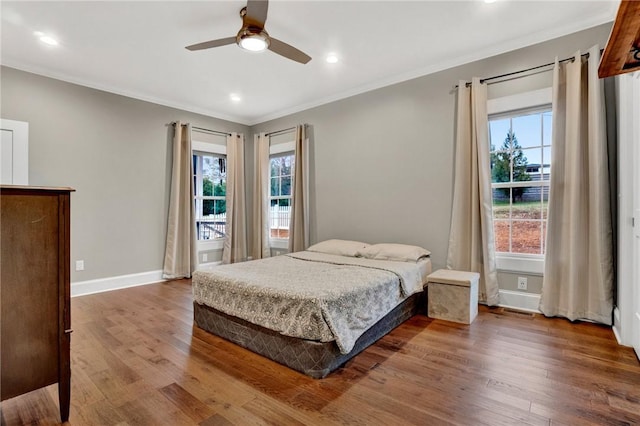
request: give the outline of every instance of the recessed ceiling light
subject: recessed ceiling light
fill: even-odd
[[[242,98],[237,94],[234,93],[230,94],[230,99],[235,102],[237,102],[241,101]]]
[[[338,62],[338,58],[336,54],[334,53],[329,53],[326,58],[326,62],[329,63],[333,64]]]
[[[53,46],[55,46],[59,44],[59,43],[55,38],[40,31],[36,31],[35,33],[34,31],[34,35],[39,38],[39,40],[46,44]]]

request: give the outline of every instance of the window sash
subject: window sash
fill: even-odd
[[[509,132],[514,131],[513,124],[514,120],[521,116],[539,114],[539,128],[532,129],[535,133],[540,132],[539,144],[520,146],[515,150],[512,145],[507,149],[502,148],[501,139],[493,134],[494,140],[489,139],[494,148],[490,153],[492,159],[494,154],[506,156],[509,161],[509,182],[491,182],[491,189],[540,188],[540,197],[528,201],[534,210],[540,210],[538,214],[534,214],[529,217],[513,217],[514,212],[522,201],[515,201],[511,195],[507,196],[508,217],[497,216],[495,208],[492,213],[495,228],[502,228],[502,232],[507,231],[508,235],[502,234],[502,243],[508,237],[508,247],[501,246],[508,251],[499,251],[496,243],[496,253],[503,256],[537,258],[543,258],[545,249],[545,234],[548,215],[542,211],[549,202],[543,198],[545,193],[541,190],[550,188],[551,164],[546,154],[551,145],[545,138],[545,128],[546,124],[543,114],[550,112],[550,106],[546,105],[538,107],[519,109],[491,115],[488,120],[509,120]],[[539,156],[539,171],[527,173],[541,179],[523,181],[514,181],[514,163],[513,156],[519,149],[527,158]],[[519,239],[518,237],[522,231],[522,226],[526,228],[526,237]],[[539,244],[535,242],[539,233]],[[534,253],[528,250],[533,249]],[[535,159],[533,164],[537,164]]]
[[[290,222],[290,212],[292,204],[294,179],[295,155],[293,151],[287,151],[270,156],[270,188],[269,203],[270,207],[269,214],[270,239],[275,241],[282,240],[288,240],[288,233]],[[272,167],[272,160],[280,160],[284,157],[290,157],[290,172],[285,174],[279,161]],[[282,194],[282,182],[289,180],[289,190],[290,194]],[[275,181],[277,185],[277,195],[271,195],[271,186]],[[280,208],[284,208],[289,210],[286,214],[280,213]],[[287,206],[280,203],[284,200],[288,200]],[[273,215],[275,209],[279,211]],[[275,205],[271,204],[275,201]]]
[[[216,162],[220,159],[226,160],[226,155],[212,152],[194,151],[191,153],[195,158],[194,165],[195,167],[193,176],[195,185],[193,198],[196,209],[196,220],[197,240],[201,243],[208,241],[220,241],[225,238],[226,218],[226,213],[216,213],[209,215],[204,215],[202,209],[205,201],[213,201],[215,209],[216,202],[222,202],[226,201],[226,195],[203,195],[204,185],[204,179],[210,177],[203,173],[204,157],[212,157]],[[226,172],[219,181],[211,180],[213,186],[226,181]]]

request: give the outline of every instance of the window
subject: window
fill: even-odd
[[[544,254],[549,188],[551,169],[551,125],[552,117],[550,105],[493,115],[489,119],[491,175],[492,179],[493,213],[496,248],[497,253],[539,255]]]
[[[292,203],[293,175],[295,162],[295,155],[291,152],[272,155],[270,158],[270,212],[269,216],[270,224],[270,237],[273,239],[288,239],[289,233],[290,216]]]
[[[196,213],[197,240],[202,241],[219,239],[225,237],[226,215],[226,155],[194,151],[193,155],[194,183],[194,196]]]

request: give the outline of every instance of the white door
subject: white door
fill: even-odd
[[[632,344],[639,359],[640,359],[640,208],[636,208],[634,215],[634,246],[633,250],[634,262],[634,269],[632,277],[633,277],[634,289],[633,326]],[[640,167],[636,166],[635,194],[640,194],[640,171],[637,171]],[[636,157],[638,162],[640,161],[640,157]],[[640,149],[636,150],[640,153]]]
[[[1,139],[0,142],[0,183],[12,185],[28,185],[28,123],[19,121],[1,119],[0,124]]]
[[[632,281],[634,289],[633,294],[633,306],[632,345],[640,359],[640,121],[637,119],[640,115],[640,72],[635,72],[632,78],[632,86],[633,106],[632,117],[636,118],[633,123],[633,168],[633,213],[633,264]]]

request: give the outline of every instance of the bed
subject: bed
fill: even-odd
[[[427,276],[431,271],[430,253],[421,247],[395,244],[380,244],[370,245],[356,241],[328,240],[310,247],[305,251],[237,264],[218,266],[210,270],[198,270],[193,274],[194,320],[197,326],[203,329],[314,378],[323,378],[401,323],[425,308],[423,287]]]

